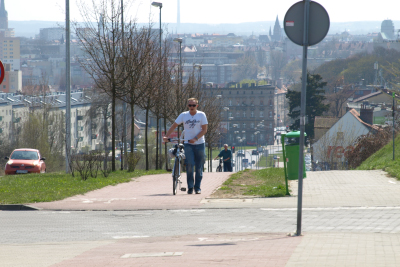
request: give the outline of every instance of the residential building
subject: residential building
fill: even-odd
[[[20,38],[10,37],[6,37],[0,33],[0,59],[3,63],[8,64],[6,63],[10,64],[12,70],[20,70]]]
[[[345,155],[354,149],[354,144],[357,138],[370,132],[378,131],[381,129],[377,125],[373,125],[373,109],[367,108],[363,108],[358,113],[355,109],[351,109],[328,130],[312,145],[312,153],[314,168],[321,169],[338,169],[345,168],[346,160]]]
[[[65,31],[63,28],[57,27],[53,27],[55,28],[44,28],[40,29],[40,39],[45,41],[50,42],[56,40],[60,40],[64,37],[65,33]]]
[[[15,93],[22,90],[22,71],[18,70],[12,70],[11,68],[11,64],[4,64],[5,73],[3,82],[0,86],[2,92],[7,93]]]
[[[215,97],[220,99],[221,115],[222,120],[221,125],[221,132],[223,135],[221,141],[227,143],[234,145],[238,145],[237,141],[237,137],[245,138],[244,145],[262,145],[273,144],[275,123],[274,120],[274,105],[275,87],[270,85],[265,85],[257,86],[254,84],[235,84],[231,83],[231,87],[220,88],[203,86],[205,92],[207,97]],[[261,132],[257,137],[255,133],[257,131]]]

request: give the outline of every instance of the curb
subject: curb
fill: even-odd
[[[40,210],[38,209],[27,205],[17,204],[3,204],[5,205],[0,204],[0,211],[12,211],[29,210]]]

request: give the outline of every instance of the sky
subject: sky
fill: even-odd
[[[201,23],[212,24],[253,22],[262,21],[275,21],[277,15],[281,22],[282,22],[287,10],[298,1],[286,0],[247,0],[243,1],[233,0],[180,0],[181,12],[181,23]],[[396,20],[400,20],[400,0],[381,0],[376,2],[361,0],[319,0],[318,2],[327,10],[331,22],[366,21],[382,21],[386,19]],[[31,20],[44,21],[65,21],[65,6],[66,0],[5,0],[5,6],[8,13],[8,19],[12,21],[27,21]],[[135,0],[125,12],[125,17],[135,18],[140,22],[148,22],[149,19],[158,24],[159,18],[159,9],[150,5],[152,1],[146,0]],[[155,0],[163,3],[162,14],[162,23],[176,23],[177,19],[177,0]],[[78,21],[82,21],[79,11],[77,3],[82,1],[90,4],[92,0],[70,0],[70,15],[72,20]],[[132,2],[131,0],[124,0],[125,3]],[[98,2],[101,0],[94,0],[92,1]]]

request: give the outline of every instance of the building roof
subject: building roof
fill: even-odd
[[[367,95],[363,96],[353,100],[352,102],[356,103],[359,102],[363,101],[374,96],[382,94],[382,91],[376,91],[378,92],[371,93]]]
[[[314,124],[314,128],[330,128],[341,118],[334,117],[320,116],[316,116],[315,119]]]
[[[364,125],[369,128],[372,129],[379,131],[381,128],[375,125],[372,125],[365,122],[360,118],[360,114],[354,109],[350,109],[349,112],[359,121]]]

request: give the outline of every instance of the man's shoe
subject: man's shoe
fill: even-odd
[[[193,194],[193,188],[189,188],[187,193],[189,194]]]
[[[196,195],[197,194],[201,194],[201,190],[195,190]]]

